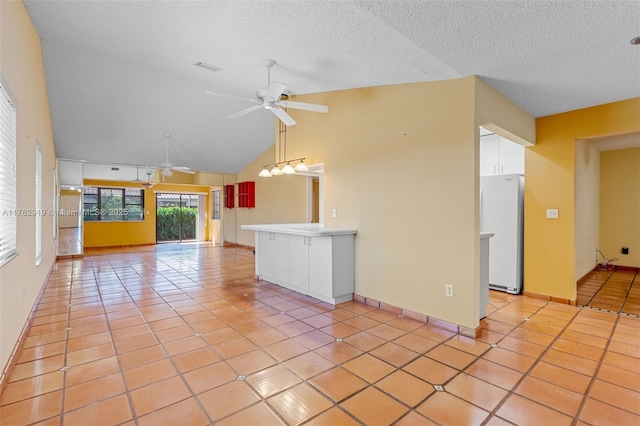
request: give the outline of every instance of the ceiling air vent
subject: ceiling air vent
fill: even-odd
[[[111,170],[114,171],[118,171],[121,169],[118,167],[111,167]]]
[[[203,62],[197,62],[192,65],[199,67],[215,72],[222,70],[222,68]]]

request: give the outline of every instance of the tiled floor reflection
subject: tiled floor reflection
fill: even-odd
[[[614,269],[610,270],[605,270],[593,271],[587,278],[578,288],[578,292],[577,305],[614,312],[620,312],[636,316],[640,316],[640,280],[637,269]]]
[[[58,233],[58,241],[57,256],[81,255],[83,253],[82,232],[82,228],[77,227],[75,228],[59,228]]]
[[[253,278],[253,253],[249,250],[193,245],[149,246],[138,252],[97,250],[80,259],[59,261],[49,280],[19,360],[0,399],[0,422],[3,426],[36,424],[163,425],[429,425],[518,424],[555,425],[640,424],[640,319],[500,293],[492,293],[488,317],[482,321],[483,334],[477,341],[350,301],[335,307]]]

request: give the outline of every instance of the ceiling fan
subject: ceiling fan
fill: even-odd
[[[166,153],[165,162],[160,164],[161,171],[161,175],[165,177],[173,176],[173,171],[177,171],[190,174],[195,174],[196,172],[192,170],[188,167],[182,166],[175,166],[169,162],[169,144],[172,139],[172,136],[169,132],[164,135],[167,140],[166,143]]]
[[[258,104],[245,109],[233,114],[227,117],[233,119],[243,116],[261,108],[272,111],[286,126],[293,126],[297,122],[282,108],[291,108],[324,113],[328,113],[328,107],[324,105],[296,102],[288,100],[288,95],[284,93],[287,86],[282,83],[270,80],[270,69],[276,62],[272,60],[267,60],[266,64],[267,70],[267,79],[268,87],[257,91],[255,99],[241,97],[211,92],[207,90],[206,94],[250,101]]]

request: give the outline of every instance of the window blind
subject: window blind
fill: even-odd
[[[16,184],[16,120],[17,112],[16,105],[0,78],[0,267],[17,255],[17,228],[16,195],[17,191]]]

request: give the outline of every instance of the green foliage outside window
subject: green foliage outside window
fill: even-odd
[[[126,188],[109,188],[85,187],[83,197],[84,209],[83,216],[85,221],[140,221],[144,220],[144,191],[140,189]]]
[[[157,241],[168,241],[191,240],[196,239],[196,229],[198,214],[198,208],[182,207],[157,207]]]

